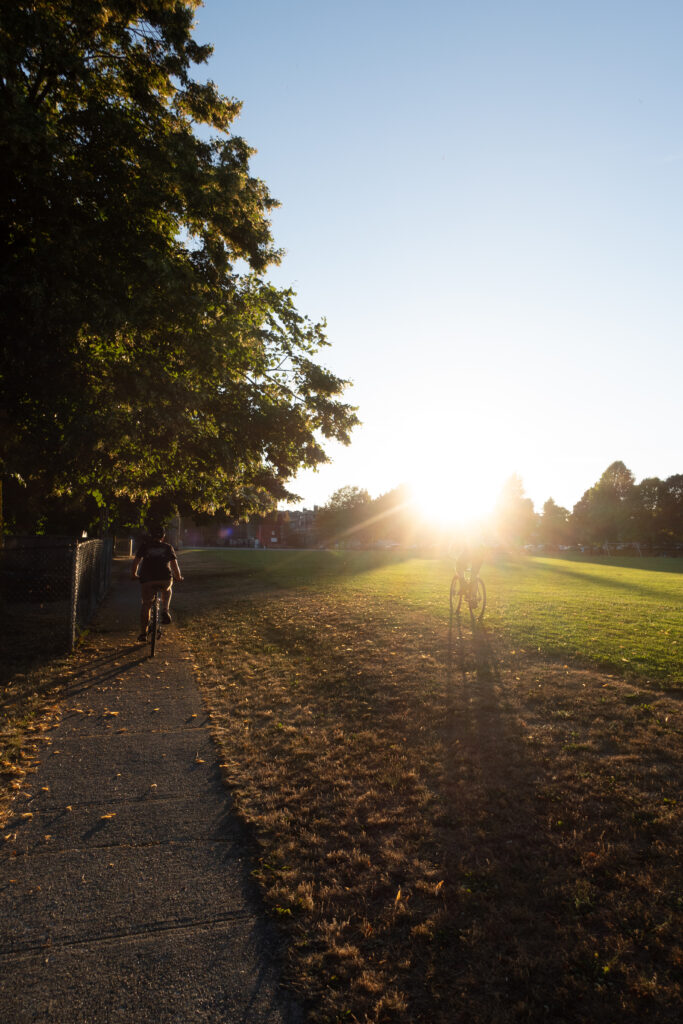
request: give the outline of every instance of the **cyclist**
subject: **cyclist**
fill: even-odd
[[[456,559],[455,569],[457,574],[460,579],[463,591],[466,590],[467,582],[465,576],[466,571],[470,569],[470,585],[472,589],[471,598],[476,599],[477,578],[485,557],[485,550],[484,545],[478,542],[472,543],[465,541]]]
[[[174,549],[171,545],[165,542],[165,532],[163,527],[156,527],[150,530],[150,534],[138,545],[132,569],[132,579],[141,581],[141,618],[140,623],[141,631],[138,639],[141,643],[146,641],[151,607],[157,590],[161,591],[162,621],[165,625],[172,621],[169,611],[172,589],[173,579],[179,582],[183,579]]]

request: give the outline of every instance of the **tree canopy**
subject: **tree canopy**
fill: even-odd
[[[570,514],[568,510],[559,505],[550,497],[544,504],[542,514],[538,522],[537,533],[541,543],[554,547],[568,544],[571,536],[569,520]]]
[[[367,490],[349,485],[340,488],[333,493],[326,504],[318,511],[316,527],[319,538],[324,542],[364,543],[368,542],[367,523],[371,516],[372,500]]]
[[[4,319],[0,369],[0,471],[22,489],[25,525],[35,522],[50,495],[67,504],[89,499],[121,516],[138,517],[144,510],[243,513],[266,509],[291,496],[287,485],[298,469],[326,462],[324,439],[348,442],[356,412],[341,399],[347,383],[317,363],[317,352],[327,344],[323,327],[298,313],[291,290],[274,288],[264,273],[282,257],[272,241],[269,216],[276,204],[265,184],[249,173],[250,147],[231,130],[241,105],[192,75],[212,52],[191,37],[197,0],[14,0],[0,8],[0,290]]]
[[[495,529],[501,543],[511,546],[520,545],[534,533],[537,520],[534,512],[532,500],[524,496],[524,489],[521,478],[517,474],[513,474],[504,484],[497,502],[493,518]]]
[[[618,542],[635,539],[631,528],[634,514],[635,480],[632,472],[620,461],[616,461],[607,468],[595,485],[586,491],[573,510],[573,521],[578,534],[591,543]]]

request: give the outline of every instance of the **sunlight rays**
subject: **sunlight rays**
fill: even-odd
[[[500,492],[500,482],[496,479],[492,480],[486,469],[477,473],[469,472],[443,478],[443,467],[438,471],[435,466],[432,473],[424,470],[411,479],[410,486],[417,514],[424,522],[442,530],[454,529],[459,531],[483,527],[491,518],[496,500]]]

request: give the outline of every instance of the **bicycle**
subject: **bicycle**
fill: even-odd
[[[467,602],[471,617],[477,622],[481,622],[486,606],[487,597],[485,584],[477,573],[473,580],[471,570],[466,570],[464,574],[464,581],[458,573],[454,574],[450,587],[450,606],[451,614],[459,614],[463,599]]]
[[[155,656],[157,640],[161,637],[162,630],[160,625],[161,611],[161,592],[159,588],[155,592],[150,614],[147,630],[147,639],[150,644],[150,658]]]
[[[161,608],[161,592],[166,589],[166,585],[159,584],[155,589],[145,633],[140,635],[139,642],[145,641],[150,643],[150,657],[154,657],[156,650],[156,644],[162,633],[161,624],[162,613]],[[183,577],[179,577],[176,582],[181,582]],[[133,578],[139,580],[139,576]]]

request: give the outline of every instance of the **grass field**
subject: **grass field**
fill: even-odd
[[[580,559],[534,558],[503,562],[488,567],[485,572],[491,594],[489,621],[517,642],[553,656],[568,657],[635,677],[649,679],[668,687],[683,686],[683,632],[681,616],[683,609],[683,559],[644,559],[588,561]]]
[[[547,558],[500,559],[482,570],[488,589],[487,624],[505,635],[524,650],[577,661],[628,676],[652,681],[668,688],[683,686],[683,559],[644,559],[591,561]],[[445,622],[449,614],[447,595],[451,572],[450,562],[377,553],[217,551],[211,554],[212,566],[227,565],[244,580],[259,580],[261,585],[278,589],[300,588],[306,592],[333,593],[346,600],[355,593],[393,608],[408,607]]]
[[[480,629],[465,616],[450,623],[447,596],[451,568],[444,562],[371,553],[195,551],[181,556],[187,581],[174,599],[179,629],[193,652],[221,752],[224,778],[254,841],[255,878],[289,942],[288,979],[315,1021],[402,1022],[612,1021],[677,1021],[681,1002],[681,844],[680,615],[683,587],[680,561],[626,564],[546,559],[512,560],[484,567],[490,606]]]

